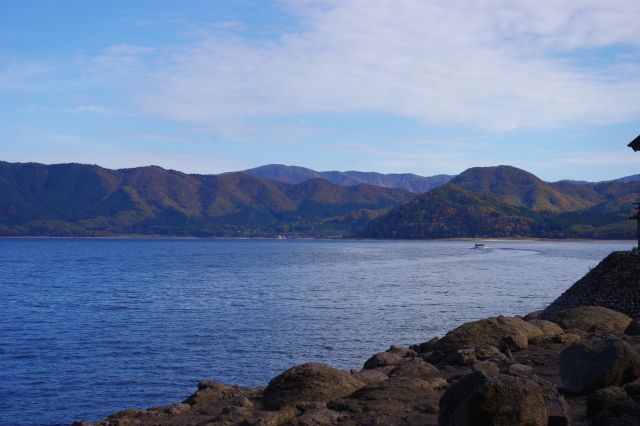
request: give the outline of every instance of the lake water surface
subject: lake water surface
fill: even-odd
[[[470,250],[471,242],[244,240],[0,239],[0,425],[67,424],[84,417],[92,421],[129,406],[148,407],[180,401],[194,391],[199,380],[212,379],[231,384],[265,385],[270,378],[294,364],[317,360],[343,369],[359,368],[369,356],[394,344],[415,344],[443,334],[462,322],[499,314],[524,314],[546,306],[611,251],[631,249],[632,242],[488,242],[489,250]]]

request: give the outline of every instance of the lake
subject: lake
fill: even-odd
[[[466,241],[172,240],[139,239],[0,239],[0,424],[22,425],[67,424],[82,417],[93,421],[130,406],[147,407],[181,401],[196,390],[197,381],[208,379],[247,386],[265,385],[271,377],[293,365],[314,360],[344,369],[359,368],[369,356],[394,344],[406,345],[426,341],[464,322],[498,314],[524,314],[546,306],[611,251],[631,249],[633,242],[577,242],[489,241],[487,250],[470,250],[474,243]]]

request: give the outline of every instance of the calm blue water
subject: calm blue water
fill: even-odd
[[[0,424],[67,424],[78,418],[99,419],[114,411],[133,406],[146,407],[180,401],[194,391],[197,382],[206,378],[244,385],[264,385],[272,377],[292,365],[315,359],[341,368],[359,368],[370,355],[394,344],[410,344],[424,341],[463,322],[496,314],[522,314],[544,307],[612,250],[630,249],[631,243],[490,242],[490,250],[469,250],[470,242],[278,241],[2,239],[0,247]]]

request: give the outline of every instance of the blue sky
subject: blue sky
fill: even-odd
[[[422,174],[458,173],[469,167],[508,164],[523,168],[547,180],[571,179],[602,180],[640,173],[640,156],[625,146],[640,132],[640,35],[636,25],[640,4],[637,0],[585,1],[420,0],[260,1],[185,0],[87,1],[6,0],[0,3],[0,119],[2,161],[83,162],[118,168],[154,164],[187,172],[216,173],[275,163],[298,165],[320,170],[357,170]]]

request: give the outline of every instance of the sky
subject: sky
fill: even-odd
[[[506,164],[522,168],[548,181],[567,179],[599,181],[640,173],[640,156],[625,146],[640,133],[640,3],[636,0],[316,0],[170,0],[63,0],[2,0],[0,12],[0,161],[59,163],[78,162],[117,168],[156,165],[191,173],[221,173],[273,163],[302,166],[318,170],[354,170],[429,175],[459,173],[470,167]]]

